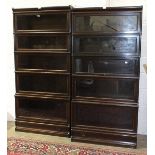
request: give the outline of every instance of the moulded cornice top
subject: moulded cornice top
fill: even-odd
[[[12,8],[12,9],[14,13],[19,12],[35,11],[46,11],[51,10],[51,11],[55,10],[59,11],[57,10],[66,10],[64,11],[69,10],[71,10],[72,6],[68,5],[70,6],[54,6],[48,7],[34,8]]]
[[[142,11],[143,7],[144,6],[126,6],[122,7],[124,6],[118,7],[105,7],[107,8],[99,7],[87,7],[77,8],[73,7],[70,5],[68,6],[52,6],[48,7],[34,8],[12,8],[12,9],[14,13],[18,12],[22,12],[37,11],[55,11],[53,10],[60,11],[58,10],[63,11],[64,9],[64,11],[68,10],[67,11],[71,10],[72,12],[87,11]]]
[[[107,8],[99,7],[93,7],[79,8],[73,8],[72,10],[73,12],[84,11],[142,11],[143,7],[144,6],[123,6],[125,7],[122,6],[120,7],[105,7]]]

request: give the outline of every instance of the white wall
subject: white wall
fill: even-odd
[[[146,18],[147,20],[146,13],[146,0],[105,0],[107,1],[99,0],[85,0],[81,1],[73,0],[39,0],[41,1],[35,0],[8,0],[7,3],[6,7],[6,11],[2,13],[2,16],[6,18],[6,22],[4,25],[4,35],[6,35],[6,41],[4,44],[4,51],[1,51],[4,55],[5,58],[2,63],[2,66],[5,66],[5,76],[2,80],[2,87],[5,87],[6,91],[6,92],[3,97],[3,103],[7,103],[7,119],[10,120],[14,120],[15,118],[15,107],[14,98],[15,90],[14,61],[14,56],[13,51],[14,53],[13,32],[13,23],[12,12],[12,8],[20,8],[33,7],[54,6],[59,6],[72,5],[76,7],[101,7],[108,6],[130,6],[143,5],[144,10],[143,13],[143,27],[142,44],[141,58],[140,79],[140,84],[139,107],[138,128],[138,133],[141,134],[147,134],[147,98],[147,89],[146,78],[146,74],[143,68],[143,64],[146,63],[147,59],[147,50],[146,46],[147,42],[146,37],[146,29],[147,25]]]
[[[143,5],[143,11],[142,28],[142,41],[141,54],[140,71],[140,82],[139,103],[139,109],[138,126],[138,133],[141,134],[147,134],[147,83],[146,74],[142,65],[147,63],[147,12],[147,5],[146,0],[108,0],[111,2],[109,3],[111,7],[116,6],[132,6]]]

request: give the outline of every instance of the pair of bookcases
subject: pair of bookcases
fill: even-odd
[[[71,137],[71,141],[76,141],[133,147],[136,147],[137,139],[138,98],[139,90],[139,74],[141,41],[142,7],[119,7],[103,9],[98,7],[96,8],[73,8],[69,5],[64,7],[55,7],[31,8],[13,9],[14,21],[14,44],[16,87],[15,101],[16,113],[16,130],[30,132]]]

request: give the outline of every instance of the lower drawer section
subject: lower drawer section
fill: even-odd
[[[71,138],[72,141],[77,141],[89,143],[104,144],[109,145],[120,146],[127,147],[131,147],[135,148],[137,144],[137,135],[133,133],[125,132],[127,133],[116,132],[118,131],[113,132],[106,130],[92,130],[88,128],[72,128],[71,135],[72,135]]]
[[[30,132],[45,134],[56,135],[60,136],[64,136],[69,137],[70,133],[69,130],[69,126],[65,125],[60,125],[56,124],[39,122],[31,121],[25,121],[18,119],[16,119],[16,129],[17,131]]]

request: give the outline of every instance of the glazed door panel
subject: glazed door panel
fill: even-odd
[[[139,69],[138,71],[139,65],[139,59],[134,58],[130,59],[126,58],[127,59],[116,58],[98,57],[74,57],[73,60],[73,65],[74,65],[73,69],[73,73],[80,74],[95,74],[112,75],[120,75],[118,74],[125,75],[130,75],[135,76],[139,75]]]
[[[134,55],[138,55],[139,53],[139,37],[135,35],[129,36],[130,35],[126,35],[122,36],[86,36],[74,37],[73,54],[73,56],[88,55],[94,56],[95,55],[104,55],[111,56],[109,55],[116,56],[121,56]]]
[[[73,31],[78,33],[81,32],[97,33],[98,32],[109,33],[128,32],[135,32],[139,31],[139,29],[138,25],[140,21],[139,20],[139,16],[138,14],[134,14],[130,15],[123,13],[119,15],[119,14],[117,15],[118,12],[114,12],[115,15],[111,15],[93,14],[94,15],[87,13],[89,14],[85,14],[79,15],[73,14],[73,20],[74,24],[73,27]]]
[[[67,114],[68,102],[63,100],[54,100],[50,99],[36,98],[18,97],[16,97],[16,108],[18,108],[18,111],[16,113],[17,117],[34,118],[39,118],[47,120],[48,119],[52,121],[61,121],[66,122],[68,118],[67,119]]]
[[[67,50],[68,48],[68,36],[58,35],[60,36],[46,35],[19,35],[17,36],[16,37],[16,50]]]
[[[68,18],[68,14],[66,13],[42,13],[38,12],[36,13],[23,14],[17,15],[15,17],[15,27],[17,31],[68,31],[68,24],[67,20]]]
[[[89,126],[102,127],[114,128],[123,129],[127,129],[136,131],[137,112],[137,108],[135,107],[116,106],[108,105],[96,104],[92,104],[85,102],[81,103],[75,102],[72,103],[73,109],[72,107],[73,112],[72,119],[72,125],[73,127],[77,127],[81,125],[89,127]]]
[[[32,53],[17,53],[15,54],[16,64],[16,69],[19,70],[33,70],[31,71],[47,70],[61,72],[68,72],[70,68],[70,64],[69,55],[59,54],[53,54],[37,53],[36,54]]]
[[[43,74],[37,73],[39,74],[27,73],[18,73],[16,74],[17,88],[17,92],[27,92],[45,93],[60,94],[69,95],[69,76],[67,75],[57,75],[47,74]]]
[[[120,78],[122,79],[112,78],[104,78],[82,77],[77,77],[79,78],[74,78],[73,82],[74,86],[74,98],[87,98],[85,99],[94,98],[103,99],[104,101],[104,98],[123,99],[130,99],[136,101],[138,100],[137,96],[138,88],[138,79],[126,79]]]

